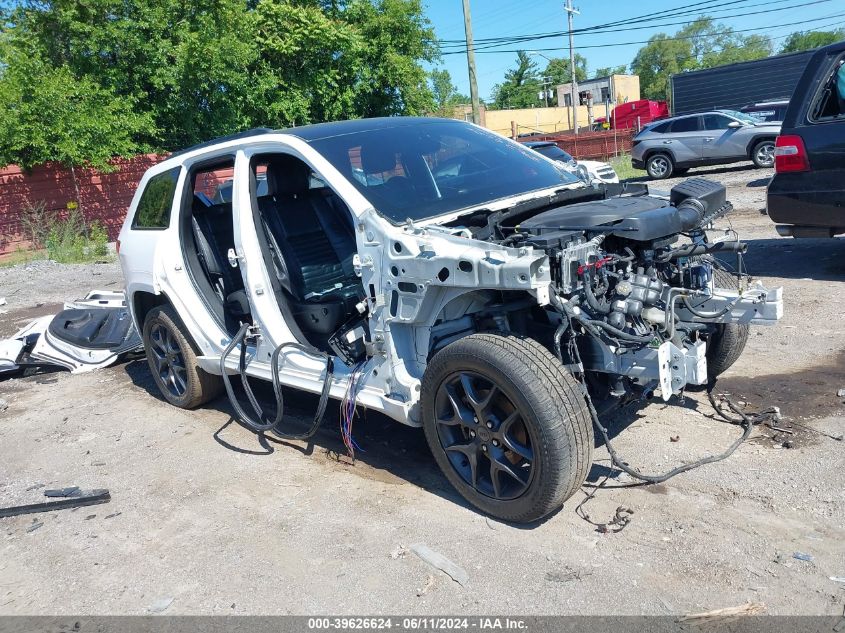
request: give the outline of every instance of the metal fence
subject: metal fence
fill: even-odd
[[[561,148],[577,159],[595,159],[606,160],[630,152],[632,145],[632,140],[637,131],[633,129],[609,130],[590,132],[560,134],[533,135],[529,137],[523,137],[517,140],[524,141],[553,141]]]

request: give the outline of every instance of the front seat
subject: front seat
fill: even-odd
[[[351,265],[356,248],[349,212],[336,196],[326,194],[324,190],[310,188],[311,169],[294,156],[278,155],[267,166],[267,181],[268,195],[258,198],[258,208],[271,251],[275,273],[286,294],[293,314],[301,329],[321,335],[331,335],[354,313],[356,304],[363,298],[362,286]]]

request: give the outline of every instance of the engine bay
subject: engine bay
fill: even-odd
[[[704,179],[690,179],[676,186],[666,196],[650,195],[646,185],[610,185],[582,190],[559,192],[560,200],[534,201],[479,218],[468,227],[474,237],[509,247],[539,249],[548,255],[551,280],[547,319],[554,328],[554,348],[563,363],[577,372],[586,372],[607,396],[618,398],[649,396],[658,389],[664,399],[683,392],[686,385],[704,385],[724,369],[717,365],[708,367],[708,348],[729,328],[746,328],[750,324],[773,324],[782,314],[781,292],[749,284],[741,258],[747,246],[735,238],[711,240],[707,231],[732,209],[723,185]],[[716,255],[729,255],[737,260],[732,264]]]

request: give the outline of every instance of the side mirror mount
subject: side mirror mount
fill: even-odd
[[[743,127],[743,124],[738,121],[731,121],[728,125],[729,130],[730,129],[737,129]]]

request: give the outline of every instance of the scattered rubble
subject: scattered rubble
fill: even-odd
[[[449,575],[453,580],[463,586],[467,584],[469,577],[465,570],[438,552],[433,550],[424,544],[420,543],[411,546],[410,550],[425,562]]]

